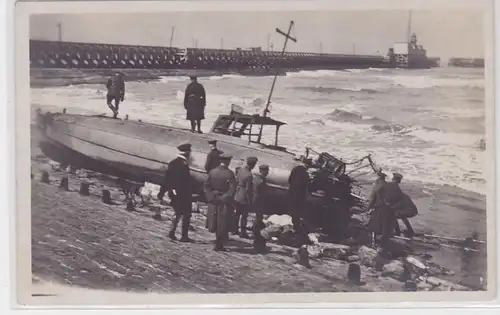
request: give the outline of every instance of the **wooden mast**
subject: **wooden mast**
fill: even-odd
[[[280,61],[283,60],[287,44],[289,39],[293,41],[293,42],[297,42],[298,41],[294,38],[290,36],[290,33],[294,24],[294,21],[292,20],[289,25],[288,31],[289,32],[285,33],[278,28],[276,28],[276,32],[284,36],[285,36],[285,40],[283,48],[281,53],[281,57]],[[276,81],[281,69],[280,68],[278,64],[271,88],[263,114],[265,118],[269,112],[269,106],[271,102],[272,93],[273,93]],[[260,142],[262,137],[263,125],[262,126],[261,124],[258,138],[258,142]]]

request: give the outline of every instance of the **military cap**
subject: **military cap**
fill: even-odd
[[[246,160],[247,164],[256,164],[258,160],[258,158],[256,157],[250,156],[252,157],[248,157]]]
[[[228,160],[232,159],[232,155],[231,155],[227,153],[223,153],[220,155],[220,159],[223,160]]]
[[[192,75],[188,77],[192,80],[197,79],[197,76],[196,75]]]
[[[264,170],[269,170],[269,165],[265,164],[261,164],[260,166],[259,164],[259,169]]]
[[[217,140],[209,140],[208,143],[212,145],[215,145],[217,142]]]
[[[187,143],[185,143],[180,145],[176,148],[181,152],[191,152],[191,144]]]
[[[403,177],[401,174],[397,173],[393,173],[393,178],[394,178],[400,181]]]

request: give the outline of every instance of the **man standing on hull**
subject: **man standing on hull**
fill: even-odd
[[[232,158],[229,154],[222,154],[220,157],[221,161],[220,165],[209,172],[208,177],[204,183],[204,191],[208,204],[206,226],[211,233],[215,233],[216,237],[214,251],[225,251],[224,242],[228,240],[228,233],[230,229],[231,222],[230,221],[236,187],[235,176],[234,172],[228,169]]]
[[[236,215],[234,219],[235,229],[236,234],[238,230],[238,223],[240,229],[240,233],[239,233],[242,238],[247,238],[248,236],[246,231],[248,214],[251,208],[253,200],[253,178],[252,171],[256,164],[258,160],[256,157],[248,157],[245,165],[237,172],[236,179],[237,186],[236,191],[235,199],[236,205]]]
[[[181,242],[190,242],[188,235],[192,209],[192,186],[193,184],[188,163],[191,152],[191,144],[186,143],[178,146],[179,154],[177,158],[169,162],[168,167],[165,173],[164,180],[157,197],[160,201],[168,190],[168,195],[171,201],[171,204],[175,212],[175,217],[173,221],[171,230],[168,237],[173,240],[177,240],[175,233],[179,222],[182,216],[182,233]]]
[[[211,150],[207,156],[205,165],[205,169],[208,174],[212,169],[213,169],[219,166],[220,164],[220,155],[223,153],[217,147],[217,141],[215,140],[212,140],[208,141]]]
[[[119,104],[124,101],[125,85],[123,77],[121,73],[116,73],[114,77],[109,78],[106,85],[107,89],[107,105],[112,109],[114,114],[114,118],[116,118],[118,114],[119,108]],[[114,107],[111,102],[114,100],[115,104]]]
[[[206,97],[205,90],[202,84],[199,83],[196,76],[190,76],[191,82],[187,87],[185,91],[184,106],[187,112],[186,119],[190,120],[191,126],[191,132],[195,132],[202,133],[201,128],[201,121],[205,118],[204,114],[206,103]]]

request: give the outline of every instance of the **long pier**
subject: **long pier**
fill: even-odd
[[[121,45],[34,40],[30,40],[30,68],[66,68],[89,69],[127,69],[208,70],[225,72],[254,73],[267,73],[276,68],[287,70],[357,69],[389,67],[384,56],[287,52],[281,58],[281,52],[253,49],[249,50],[237,49],[232,50],[224,49],[208,49],[188,48],[184,49],[173,47]]]
[[[454,67],[473,68],[484,68],[484,58],[450,58],[448,64],[448,66]]]

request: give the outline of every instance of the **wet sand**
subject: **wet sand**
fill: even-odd
[[[348,283],[346,276],[349,263],[342,260],[322,258],[311,259],[311,270],[296,263],[294,248],[273,243],[268,244],[271,253],[263,255],[253,253],[251,240],[232,236],[228,246],[229,252],[213,252],[214,235],[207,232],[204,226],[206,217],[200,213],[193,214],[190,236],[196,242],[189,244],[171,241],[167,236],[173,216],[173,210],[166,206],[161,207],[162,220],[152,219],[159,206],[140,208],[135,212],[126,212],[123,197],[111,180],[97,174],[80,176],[56,169],[50,161],[42,155],[37,145],[39,134],[33,127],[32,132],[32,171],[35,177],[32,181],[32,261],[33,284],[32,292],[35,296],[46,294],[78,297],[82,289],[95,289],[113,292],[131,292],[180,293],[184,292],[201,293],[314,292],[403,291],[404,283],[388,276],[382,276],[380,271],[361,265],[363,286]],[[101,202],[100,197],[102,189],[110,189],[114,205],[108,205]],[[81,181],[90,182],[91,196],[81,196],[78,192]],[[61,190],[58,186],[62,176],[69,177],[70,191]],[[44,169],[50,173],[51,183],[40,183],[40,174]],[[69,291],[65,287],[76,288]]]
[[[57,178],[68,175],[63,172],[55,172],[33,144],[32,167],[35,177],[32,181],[32,272],[42,283],[47,281],[86,288],[146,292],[227,292],[288,292],[383,291],[402,290],[401,283],[390,278],[382,279],[376,273],[364,268],[363,279],[368,282],[366,286],[354,287],[345,282],[348,263],[339,261],[312,261],[313,270],[294,264],[293,249],[273,244],[272,253],[265,255],[252,254],[252,241],[233,236],[228,247],[231,251],[227,253],[217,253],[212,250],[214,236],[205,230],[203,214],[193,214],[191,237],[197,242],[190,244],[170,241],[167,237],[174,211],[167,207],[162,212],[163,221],[153,220],[153,213],[147,209],[139,209],[136,213],[126,212],[124,204],[104,205],[99,198],[102,182],[95,181],[91,188],[92,196],[84,197],[78,194],[80,180],[74,176],[69,178],[71,192],[61,191],[58,186]],[[40,170],[50,170],[52,184],[39,183]],[[123,198],[116,189],[111,188],[112,197],[118,204]]]

